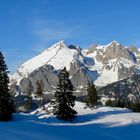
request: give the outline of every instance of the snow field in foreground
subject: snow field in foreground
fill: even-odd
[[[0,134],[1,140],[93,140],[125,140],[123,139],[132,140],[139,139],[140,137],[140,113],[133,113],[130,111],[126,109],[119,108],[105,107],[101,107],[97,109],[92,110],[88,108],[85,109],[85,105],[83,103],[77,102],[76,101],[75,109],[76,109],[78,113],[77,118],[74,122],[65,122],[57,120],[54,115],[40,114],[35,115],[31,114],[14,114],[14,117],[13,121],[9,122],[0,122]]]

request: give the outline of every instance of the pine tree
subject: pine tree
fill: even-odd
[[[35,96],[36,94],[38,98],[39,97],[41,99],[43,95],[44,91],[44,85],[42,80],[38,81],[40,80],[37,80],[36,85],[37,89],[35,93]]]
[[[109,99],[105,102],[105,106],[115,107],[116,105],[116,101],[114,100]]]
[[[140,101],[138,100],[134,102],[131,102],[131,108],[129,108],[133,110],[132,111],[136,112],[140,112]]]
[[[8,87],[9,82],[8,72],[9,74],[9,72],[4,60],[4,57],[1,51],[0,54],[0,86],[3,90],[8,92],[9,90],[9,85]]]
[[[44,87],[43,81],[42,80],[38,81],[40,80],[37,80],[36,85],[37,89],[35,93],[35,94],[40,101],[40,104],[43,105],[44,104],[43,101]]]
[[[87,91],[86,104],[87,106],[91,108],[95,107],[98,103],[99,98],[94,84],[93,82],[89,82],[88,84]]]
[[[53,110],[54,116],[55,114],[57,118],[61,120],[67,121],[71,121],[75,118],[75,114],[77,113],[73,108],[75,104],[75,100],[76,98],[73,94],[73,86],[69,78],[69,74],[67,70],[65,69],[67,68],[65,68],[61,70],[58,76],[59,76],[59,81],[57,91],[55,93],[53,103],[54,106],[53,107],[54,109]]]
[[[8,85],[9,83],[8,73],[8,69],[5,63],[3,54],[2,53],[1,51],[0,54],[0,120],[3,121],[7,121],[11,119],[12,117],[12,113],[14,109],[13,106],[12,98],[10,94]]]
[[[32,87],[28,87],[27,92],[28,95],[27,100],[25,104],[25,108],[27,111],[28,112],[32,110],[32,104],[33,100],[32,96],[33,88]]]
[[[127,100],[123,99],[118,98],[120,99],[115,99],[115,107],[121,107],[122,108],[127,107]]]

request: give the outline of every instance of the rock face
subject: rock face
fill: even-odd
[[[86,52],[89,57],[93,58],[96,62],[96,68],[98,69],[99,75],[99,77],[96,81],[95,79],[95,84],[99,86],[106,85],[110,83],[115,82],[119,80],[123,79],[133,74],[135,74],[139,73],[139,68],[138,57],[131,49],[127,48],[126,48],[119,43],[115,41],[114,41],[106,45],[95,45],[93,46]],[[106,80],[109,82],[104,82]]]
[[[57,81],[58,83],[58,78],[56,73],[55,72],[53,67],[49,65],[44,65],[46,66],[43,66],[39,68],[38,69],[33,71],[32,73],[27,76],[29,77],[24,77],[20,82],[19,84],[22,91],[26,93],[28,93],[28,89],[32,88],[32,89],[35,93],[36,89],[36,84],[37,80],[41,81],[42,80],[44,85],[44,89],[48,91],[54,90],[53,89],[56,85]]]
[[[140,70],[139,62],[139,50],[127,48],[123,47],[119,42],[114,41],[106,45],[93,45],[90,49],[86,50],[82,50],[80,47],[72,45],[67,45],[64,41],[60,41],[43,52],[37,56],[29,60],[21,65],[17,71],[12,77],[10,86],[14,94],[24,94],[22,93],[28,94],[29,91],[36,92],[36,80],[42,80],[45,88],[46,93],[52,93],[56,90],[56,86],[58,82],[58,77],[57,75],[60,70],[66,67],[70,74],[71,80],[75,88],[76,94],[86,95],[86,86],[89,81],[94,81],[96,85],[101,87],[106,85],[123,79],[129,77],[134,74],[139,74]]]
[[[134,54],[128,49],[124,47],[119,43],[115,41],[114,41],[109,44],[105,46],[101,46],[95,45],[91,48],[90,48],[88,53],[91,53],[96,52],[96,56],[95,57],[99,62],[106,63],[110,60],[113,59],[124,58],[128,60],[136,61],[136,58]]]
[[[106,59],[108,60],[118,58],[124,58],[129,60],[136,61],[136,59],[132,52],[130,52],[126,47],[125,49],[122,45],[115,42],[112,42],[106,49],[105,55],[106,53]]]
[[[73,85],[76,87],[89,83],[87,82],[90,80],[86,74],[87,72],[87,68],[85,67],[81,67],[80,63],[79,65],[78,62],[75,62],[71,64],[69,72],[71,76],[72,74],[71,80]]]

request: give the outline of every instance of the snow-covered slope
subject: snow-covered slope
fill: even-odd
[[[70,64],[73,60],[77,52],[77,50],[73,49],[69,49],[66,45],[64,41],[60,41],[44,51],[44,52],[35,57],[24,63],[19,67],[18,71],[21,75],[25,76],[42,66],[45,65],[51,65],[57,70],[61,69],[65,67],[69,70],[70,68]]]
[[[78,112],[77,119],[73,122],[65,122],[57,120],[53,115],[47,115],[45,116],[45,114],[38,115],[22,114],[24,113],[19,114],[15,114],[14,117],[13,121],[6,123],[1,123],[0,121],[0,135],[2,140],[57,140],[88,140],[92,139],[97,140],[126,140],[124,139],[131,140],[138,140],[140,136],[139,129],[140,131],[140,113],[132,113],[131,111],[124,109],[120,108],[102,107],[94,110],[90,110],[89,108],[84,109],[84,104],[79,102],[76,102],[76,104],[75,108]]]

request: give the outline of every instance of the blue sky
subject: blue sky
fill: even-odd
[[[36,55],[46,48],[60,40],[65,40],[67,43],[74,44],[81,46],[82,48],[86,48],[92,44],[105,44],[110,42],[115,39],[125,45],[129,45],[133,44],[140,48],[140,0],[0,0],[0,48],[3,52],[6,58],[9,70],[13,73],[21,63]]]

